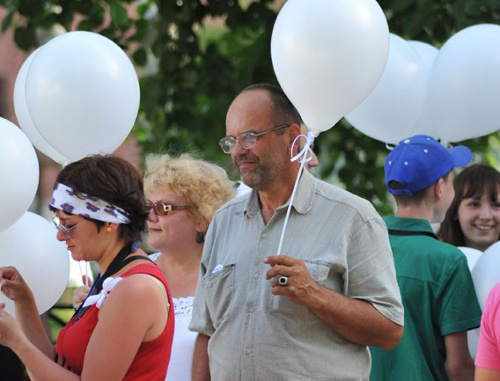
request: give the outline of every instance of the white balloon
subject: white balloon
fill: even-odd
[[[25,134],[17,126],[5,119],[0,118],[0,177],[2,180],[2,185],[0,188],[0,231],[4,230],[20,219],[30,206],[35,196],[38,185],[39,177],[39,163],[34,148]]]
[[[476,263],[479,258],[483,253],[482,251],[472,248],[468,247],[458,247],[464,254],[466,256],[468,264],[469,269],[472,273],[472,271]]]
[[[26,212],[19,221],[0,234],[0,267],[9,266],[15,266],[32,291],[40,314],[46,311],[54,305],[61,296],[68,282],[69,272],[69,256],[65,244],[56,239],[57,230],[46,219],[34,213]],[[9,313],[14,314],[14,303],[4,295],[0,294],[2,302],[6,303],[6,309]]]
[[[77,31],[61,35],[53,39],[43,46],[33,59],[26,78],[26,103],[33,122],[40,134],[53,148],[72,161],[78,160],[90,154],[113,152],[124,140],[132,128],[138,112],[139,104],[139,85],[137,75],[130,60],[120,47],[110,40],[96,33]]]
[[[475,359],[477,353],[479,338],[480,332],[480,328],[475,328],[477,329],[469,330],[467,333],[468,346],[469,352],[472,358]]]
[[[39,48],[29,55],[21,67],[16,79],[14,90],[14,105],[17,118],[21,128],[28,137],[33,145],[41,152],[55,161],[62,165],[68,162],[68,158],[61,154],[50,145],[40,134],[33,122],[29,113],[26,102],[26,95],[25,91],[26,87],[26,77],[34,57],[41,48]]]
[[[377,83],[386,63],[389,45],[389,31],[384,13],[375,0],[288,0],[278,14],[273,30],[271,44],[271,53],[274,70],[281,87],[298,110],[307,126],[316,134],[330,128],[367,96]]]
[[[435,136],[445,142],[456,142],[489,134],[500,128],[500,108],[497,103],[500,96],[500,26],[491,24],[479,24],[464,29],[454,35],[441,47],[429,76],[429,94],[426,107],[420,124],[429,126],[436,132]]]
[[[93,281],[93,276],[91,267],[90,262],[82,261],[78,261],[70,258],[70,270],[68,283],[68,287],[76,288],[84,285],[82,279],[83,274],[87,276]]]
[[[390,43],[389,54],[386,65],[380,80],[367,98],[346,116],[347,121],[357,129],[366,135],[385,143],[397,144],[401,140],[417,133],[414,129],[420,117],[424,106],[427,93],[427,74],[422,60],[412,47],[403,38],[390,33]]]
[[[472,271],[472,276],[477,296],[482,309],[483,311],[488,294],[496,283],[500,282],[500,241],[499,241],[488,248],[478,259]]]
[[[424,65],[425,70],[429,74],[432,68],[434,61],[438,54],[439,50],[435,47],[427,43],[421,41],[411,40],[407,42],[413,48],[421,59]]]

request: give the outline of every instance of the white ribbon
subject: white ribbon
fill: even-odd
[[[284,236],[296,191],[305,163],[311,161],[313,154],[311,147],[311,145],[314,141],[314,135],[312,131],[308,131],[307,136],[301,134],[295,138],[292,144],[290,152],[291,160],[293,162],[298,160],[300,166],[294,186],[290,199],[281,235],[277,252],[277,255],[280,255],[282,247]],[[293,156],[293,151],[295,144],[297,144],[301,138],[306,138],[306,143],[302,149],[297,155]]]
[[[121,277],[111,278],[111,277],[104,280],[102,290],[98,294],[89,296],[86,299],[84,303],[83,308],[96,304],[96,307],[100,309],[103,303],[111,291],[123,278]]]
[[[294,140],[292,144],[290,154],[292,162],[299,160],[299,163],[312,161],[313,153],[311,146],[314,141],[314,135],[312,131],[308,131],[307,136],[303,134],[298,135]],[[299,142],[301,138],[305,138],[306,142],[304,146],[297,155],[293,156],[293,150],[295,146]]]

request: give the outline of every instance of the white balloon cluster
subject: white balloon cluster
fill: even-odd
[[[482,310],[484,308],[486,300],[489,293],[495,284],[500,282],[500,242],[497,242],[488,248],[484,253],[475,249],[467,247],[458,247],[465,255],[468,261],[469,268],[471,272],[475,290]],[[476,355],[479,336],[479,328],[468,332],[468,338],[469,350],[472,356]]]
[[[14,94],[14,104],[17,117],[21,127],[36,148],[62,165],[96,153],[111,153],[122,143],[131,131],[138,113],[140,96],[138,78],[133,65],[123,50],[109,39],[96,33],[79,31],[75,31],[58,36],[33,52],[24,63],[16,80]]]
[[[112,41],[95,33],[85,32],[70,32],[57,37],[33,52],[24,63],[17,77],[14,92],[14,106],[21,129],[4,119],[0,118],[0,177],[4,182],[0,192],[0,266],[16,266],[32,290],[40,313],[45,312],[58,300],[68,283],[70,264],[65,245],[56,239],[56,229],[45,219],[27,211],[35,196],[39,180],[39,165],[33,145],[43,153],[62,165],[78,160],[90,154],[113,152],[126,138],[133,126],[139,107],[139,83],[134,67],[125,53]],[[13,314],[13,304],[0,293],[0,300],[7,304],[7,310]]]
[[[0,267],[7,266],[15,266],[20,272],[34,293],[35,298],[40,313],[45,312],[56,302],[63,292],[68,281],[69,271],[69,258],[64,244],[56,240],[56,230],[48,221],[37,215],[27,211],[35,196],[39,180],[39,165],[34,148],[25,134],[16,126],[7,120],[0,118],[0,178],[4,179],[3,185],[0,189],[0,207],[2,211],[0,215]],[[14,313],[13,303],[7,298],[0,294],[0,300],[5,303],[7,312]]]
[[[491,24],[479,24],[460,31],[447,40],[440,50],[428,44],[417,41],[406,41],[391,33],[388,61],[381,78],[370,95],[353,110],[346,115],[346,120],[363,133],[382,142],[396,144],[402,139],[415,134],[428,134],[446,143],[460,141],[489,134],[500,129],[500,108],[496,105],[500,92],[500,26]]]

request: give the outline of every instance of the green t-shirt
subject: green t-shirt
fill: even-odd
[[[395,349],[388,351],[374,347],[370,347],[372,359],[371,381],[448,380],[445,369],[446,352],[444,336],[452,333],[469,330],[479,326],[481,313],[470,272],[464,254],[454,246],[441,242],[434,236],[430,223],[426,220],[410,218],[384,217],[389,230],[391,246],[394,256],[397,279],[400,288],[404,309],[405,326],[402,340]]]

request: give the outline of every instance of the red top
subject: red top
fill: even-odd
[[[124,278],[137,273],[151,275],[159,279],[164,285],[166,289],[170,306],[168,314],[168,320],[164,330],[156,339],[142,343],[123,380],[134,381],[161,381],[165,379],[170,358],[174,329],[174,311],[170,291],[166,280],[158,266],[151,263],[135,265],[120,276]],[[99,310],[95,304],[90,306],[83,316],[73,324],[73,319],[60,331],[57,342],[57,349],[58,361],[61,365],[75,373],[81,376],[86,349],[93,331],[98,322]]]

